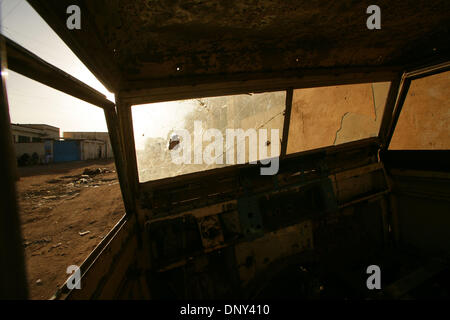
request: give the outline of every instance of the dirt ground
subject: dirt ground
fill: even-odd
[[[102,239],[113,227],[125,213],[121,193],[113,160],[95,160],[26,167],[19,168],[20,179],[17,183],[18,199],[21,213],[22,233],[26,264],[30,299],[49,299],[69,276],[66,272],[68,266],[81,264]]]

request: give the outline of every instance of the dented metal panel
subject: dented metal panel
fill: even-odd
[[[244,242],[235,246],[236,258],[237,267],[239,271],[240,279],[244,285],[255,277],[258,273],[263,272],[266,267],[271,263],[280,259],[294,255],[304,250],[313,249],[313,229],[311,221],[306,221],[299,224],[287,227],[287,228],[265,234],[265,235],[251,242]]]

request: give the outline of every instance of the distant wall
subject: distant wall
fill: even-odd
[[[41,163],[44,162],[45,158],[45,146],[44,148],[45,143],[44,142],[40,142],[38,143],[18,143],[14,144],[16,157],[17,158],[21,157],[22,155],[26,153],[32,156],[33,153],[37,153],[39,157]]]
[[[371,137],[378,136],[379,129],[390,84],[388,81],[387,82],[373,83],[334,86],[299,89],[294,90],[291,118],[289,130],[287,153],[299,152],[358,140]]]
[[[103,159],[107,158],[106,149],[106,143],[102,141],[94,140],[87,140],[85,141],[81,141],[81,160]]]
[[[108,132],[64,132],[63,134],[64,138],[69,139],[78,139],[99,140],[104,141],[106,144],[105,149],[106,154],[106,158],[113,158],[114,156]]]

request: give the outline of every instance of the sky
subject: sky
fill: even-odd
[[[11,123],[40,123],[60,127],[60,134],[62,137],[64,131],[94,131],[98,132],[107,131],[106,121],[102,109],[25,77],[8,69],[6,83],[10,113]],[[87,84],[107,96],[109,100],[114,101],[114,95],[107,91],[104,87],[57,35],[25,0],[1,0],[1,18],[0,23],[1,33],[35,54],[47,62],[52,64]]]
[[[107,131],[107,127],[104,114],[102,109],[30,79],[8,69],[6,83],[11,121],[13,123],[32,124],[47,124],[60,128],[61,137],[64,131],[88,131],[103,132]],[[1,33],[35,54],[47,62],[57,67],[102,93],[109,99],[114,102],[114,94],[110,93],[95,77],[28,3],[26,0],[1,0],[0,13],[0,27]],[[135,140],[137,149],[144,148],[146,137],[159,137],[166,138],[170,131],[183,125],[185,116],[193,109],[190,103],[179,101],[141,105],[132,107],[132,112]]]

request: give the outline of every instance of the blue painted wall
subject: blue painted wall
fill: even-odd
[[[76,161],[81,160],[81,156],[80,141],[54,141],[53,148],[53,162],[61,162]]]

